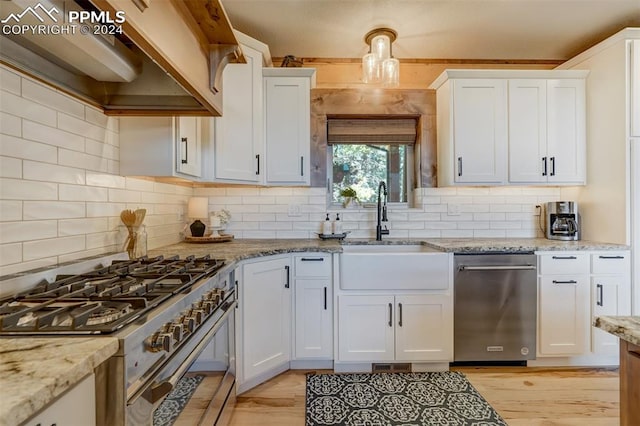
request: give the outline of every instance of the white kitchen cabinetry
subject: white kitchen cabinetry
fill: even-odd
[[[429,87],[437,90],[438,182],[440,186],[463,185],[541,184],[568,185],[585,184],[585,96],[584,79],[588,73],[581,71],[447,70]]]
[[[126,176],[182,177],[193,180],[200,180],[202,174],[203,146],[209,145],[206,139],[207,129],[202,129],[206,123],[203,118],[181,116],[179,117],[121,117],[119,138],[120,142],[120,174]]]
[[[630,135],[633,137],[640,137],[640,40],[631,40],[630,43],[631,50],[630,59],[630,87],[631,91],[630,98]]]
[[[241,392],[264,381],[289,368],[291,345],[291,259],[290,255],[269,257],[268,259],[247,262],[242,268],[242,277],[238,284],[239,296],[239,308],[238,335],[241,340],[238,345],[241,370],[239,377],[239,391]]]
[[[401,295],[364,295],[341,294],[338,298],[339,335],[338,340],[339,349],[338,356],[340,361],[376,362],[385,361],[411,361],[415,362],[450,361],[453,355],[453,338],[452,301],[450,295],[407,294]]]
[[[85,378],[32,418],[22,424],[25,426],[73,425],[96,425],[95,402],[95,375],[91,374]],[[10,392],[9,388],[4,391]]]
[[[562,253],[539,254],[538,335],[538,356],[568,356],[581,355],[588,351],[588,347],[590,327],[590,308],[589,288],[590,258],[588,253]]]
[[[332,258],[330,254],[314,253],[306,253],[302,255],[293,256],[295,273],[294,288],[295,299],[294,351],[293,356],[294,360],[313,359],[323,359],[327,360],[333,358],[333,324]]]
[[[631,314],[630,267],[630,252],[612,252],[592,253],[591,258],[591,289],[592,321],[598,316],[604,315],[611,316],[626,316]],[[615,336],[600,329],[592,327],[591,351],[596,354],[617,356],[619,352],[619,339]]]
[[[509,182],[517,184],[522,183],[584,184],[586,167],[585,152],[585,83],[583,79],[510,79],[508,88],[509,96],[508,118],[509,126]]]
[[[438,165],[438,181],[440,185],[469,184],[503,184],[506,179],[507,127],[506,95],[507,97],[506,80],[494,79],[461,79],[451,80],[439,88],[437,93]]]
[[[310,89],[315,86],[315,69],[303,68],[263,68],[265,106],[264,110],[265,132],[266,179],[266,185],[310,185]]]
[[[242,45],[242,50],[247,64],[229,64],[224,68],[222,76],[222,86],[224,91],[223,116],[215,118],[214,180],[219,181],[237,183],[261,183],[263,168],[263,148],[264,144],[263,135],[263,98],[262,77],[263,55],[261,51],[246,45]]]

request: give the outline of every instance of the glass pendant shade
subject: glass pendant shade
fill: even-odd
[[[380,61],[382,61],[391,57],[391,43],[389,37],[385,35],[379,35],[372,38],[371,43],[371,52],[375,54],[377,59]]]
[[[383,61],[382,66],[382,79],[384,87],[395,87],[399,86],[399,61],[394,58],[388,58]]]
[[[381,71],[380,62],[376,57],[375,53],[369,53],[364,55],[362,63],[363,71],[363,81],[366,83],[377,83],[381,81],[381,77],[382,75]]]

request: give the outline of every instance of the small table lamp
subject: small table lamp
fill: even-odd
[[[208,197],[191,197],[188,202],[188,217],[195,219],[195,220],[190,226],[192,236],[196,237],[200,237],[204,236],[206,225],[198,219],[201,218],[208,218]]]

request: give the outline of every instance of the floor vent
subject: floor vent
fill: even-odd
[[[411,372],[411,363],[373,363],[372,366],[372,373],[388,373],[407,372]]]

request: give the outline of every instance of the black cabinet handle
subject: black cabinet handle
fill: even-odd
[[[184,154],[182,160],[181,158],[181,163],[183,164],[187,164],[188,162],[188,138],[186,137],[182,137],[181,140],[182,143],[184,143]]]
[[[324,310],[327,310],[327,288],[325,285],[324,290]]]
[[[399,326],[402,327],[402,303],[398,303],[399,311]]]
[[[550,176],[555,176],[555,157],[550,157],[551,165],[551,169]]]
[[[284,267],[284,268],[286,272],[286,277],[285,288],[290,288],[290,268],[288,265]]]
[[[596,285],[597,289],[597,300],[596,302],[597,306],[603,306],[603,286],[602,284],[598,284]]]
[[[608,256],[600,255],[599,258],[602,259],[624,259],[624,256]]]
[[[542,157],[543,169],[542,177],[543,176],[547,176],[547,157]]]
[[[391,327],[393,326],[392,319],[392,310],[393,308],[392,303],[390,303],[388,304],[389,312],[389,317],[388,326]]]
[[[553,280],[552,282],[555,284],[577,284],[577,281],[573,280],[568,280],[564,281],[558,280]]]
[[[260,155],[258,154],[255,156],[257,165],[256,171],[256,175],[259,175],[260,173]]]
[[[301,261],[305,262],[306,261],[318,261],[320,262],[324,261],[324,258],[301,258]]]
[[[575,256],[552,256],[552,259],[559,260],[575,260],[578,258]]]
[[[458,175],[459,177],[462,176],[462,157],[458,157]]]
[[[304,176],[304,158],[302,155],[300,158],[300,170],[301,176]]]

